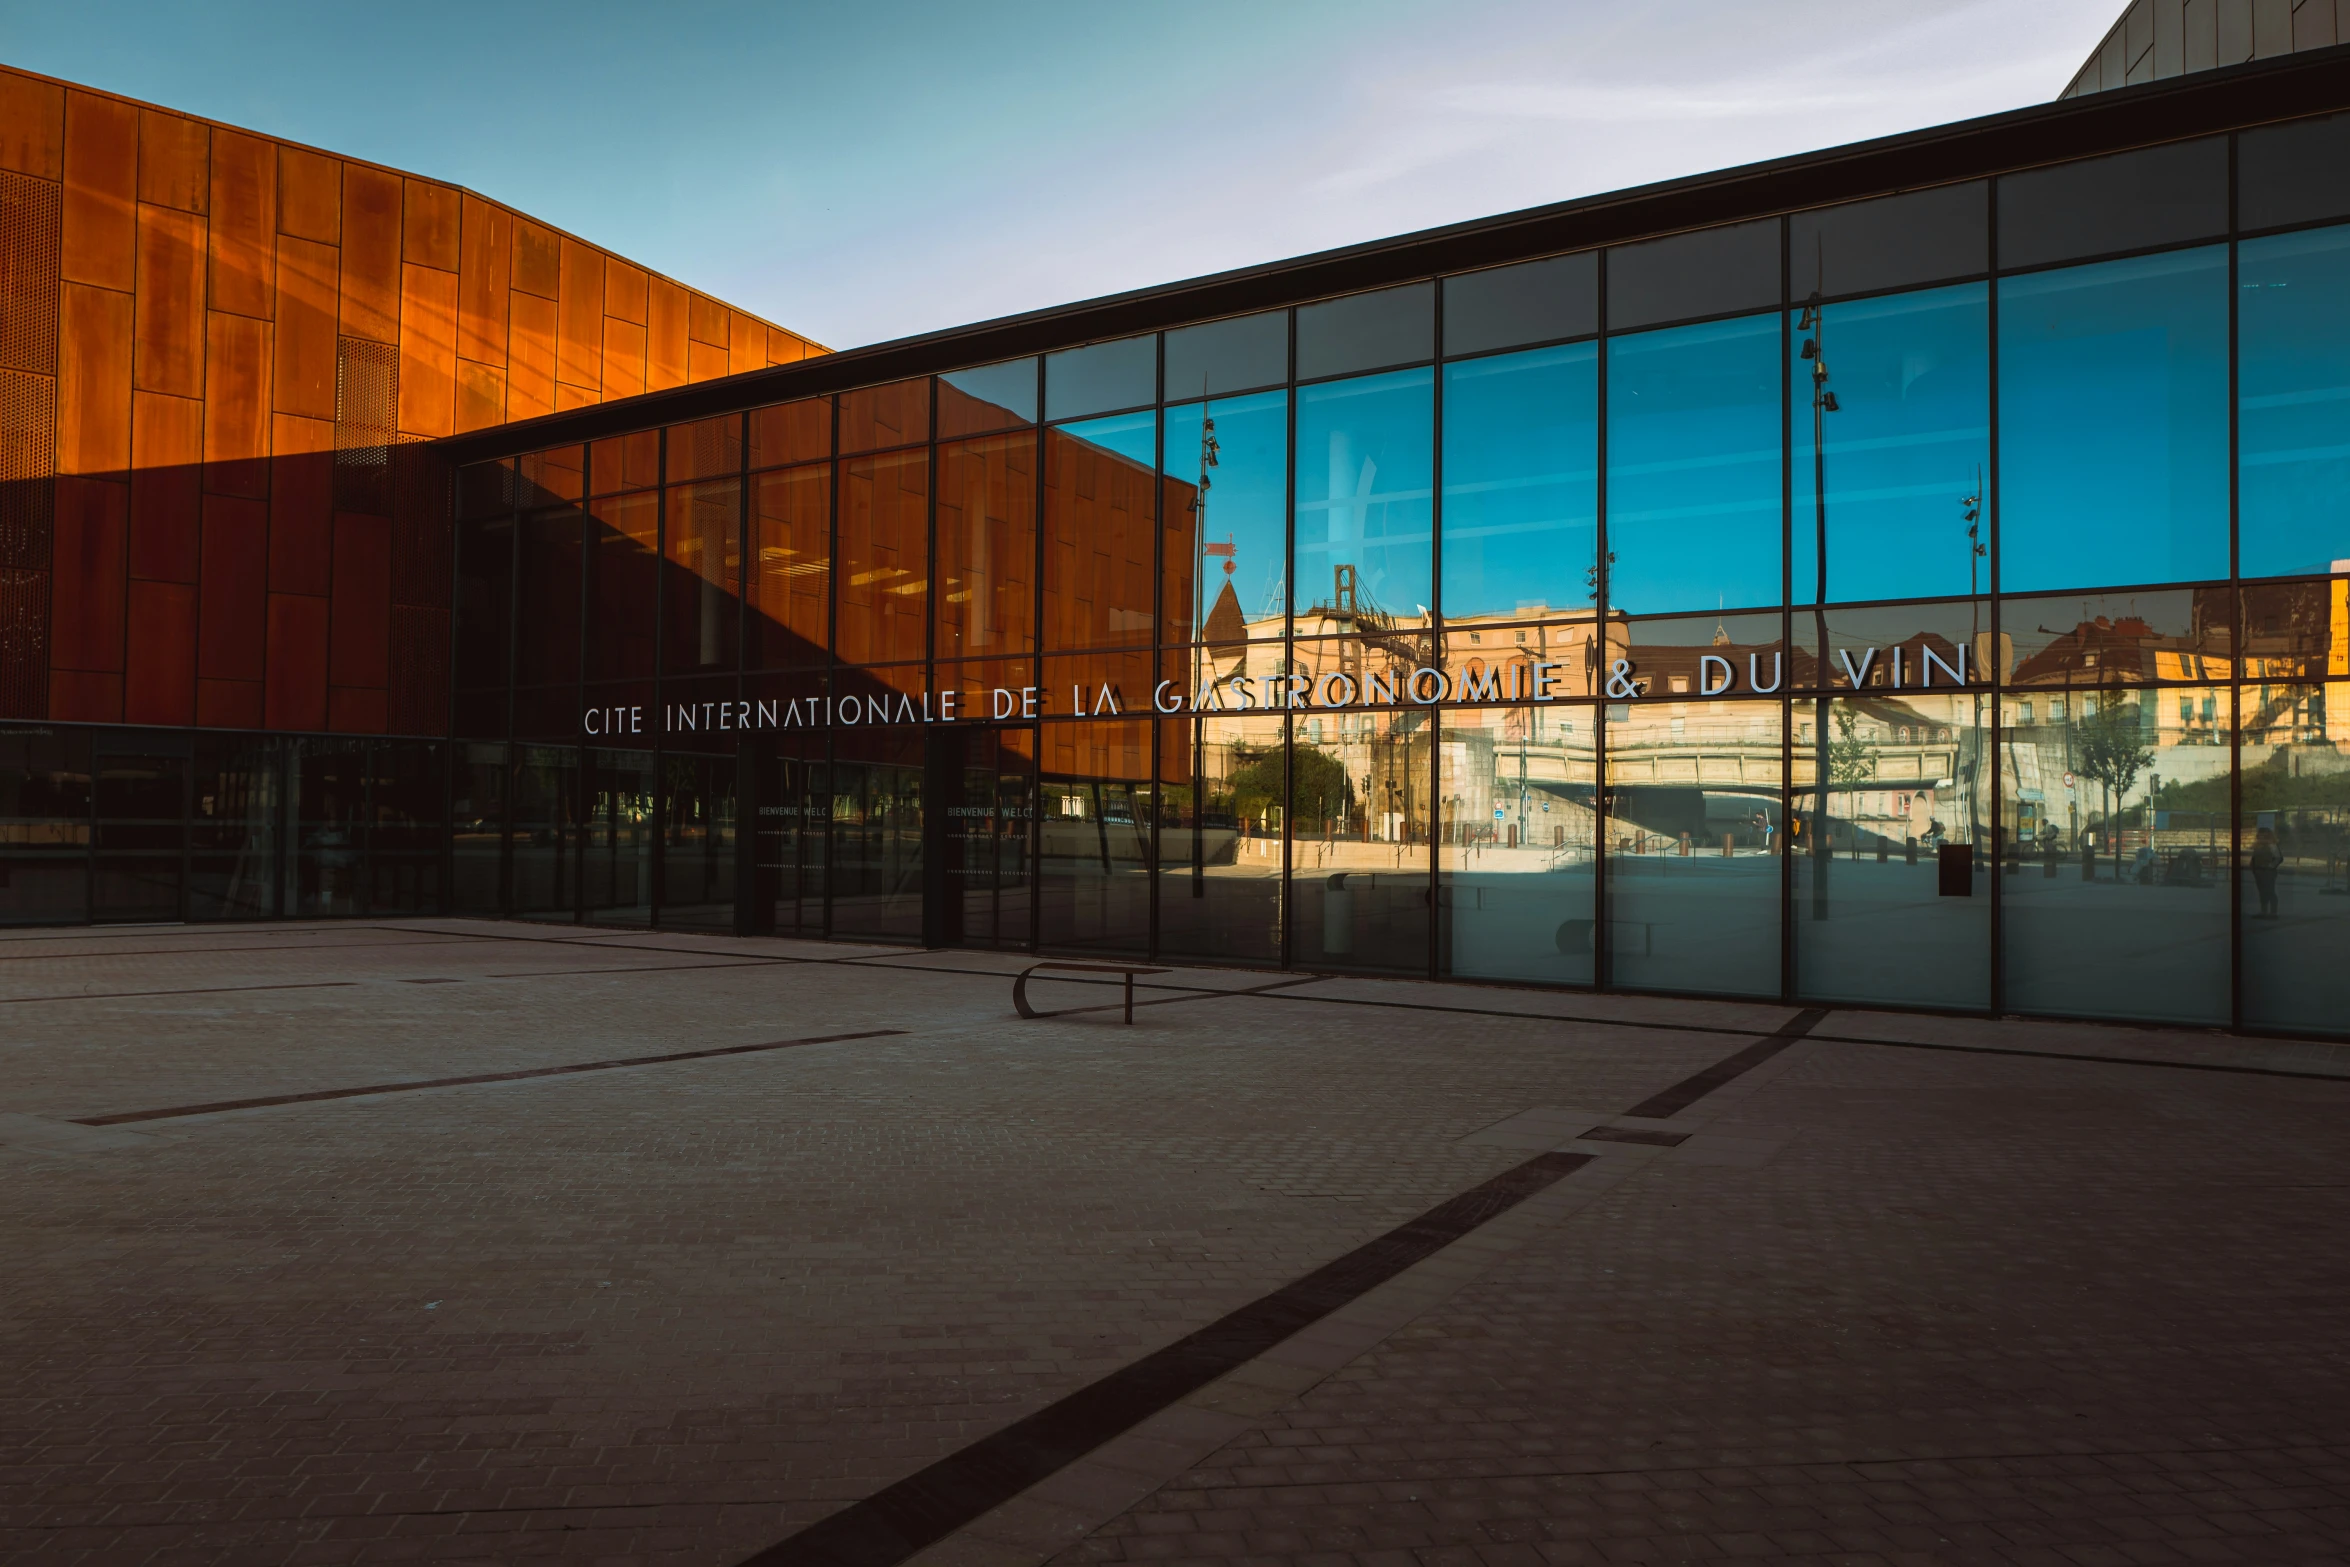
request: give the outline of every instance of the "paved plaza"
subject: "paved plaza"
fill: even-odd
[[[1144,977],[1128,1028],[1110,975],[1037,976],[1028,1021],[1010,1003],[1020,957],[460,921],[14,931],[0,949],[0,1561],[57,1564],[598,1563],[1484,1567],[1750,1559],[1812,1563],[2311,1563],[2350,1560],[2350,1047],[2189,1031],[1969,1019],[1188,968]]]

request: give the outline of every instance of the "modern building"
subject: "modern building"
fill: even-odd
[[[324,724],[205,710],[200,620],[190,710],[61,707],[62,640],[0,738],[6,919],[245,918],[428,911],[1556,985],[2350,1034],[2350,560],[2350,48],[2332,45],[2081,95],[2021,111],[816,358],[762,325],[767,359],[718,378],[580,382],[582,404],[418,427],[390,470],[432,585],[393,586],[386,720],[361,734],[337,723],[331,638]],[[13,108],[0,150],[32,180],[41,144]],[[73,355],[58,359],[59,407],[83,395]],[[266,551],[241,591],[276,592]]]

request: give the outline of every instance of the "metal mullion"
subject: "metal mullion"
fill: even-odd
[[[1988,460],[1986,476],[1978,494],[1987,549],[1985,581],[1988,605],[1989,640],[1980,679],[1987,694],[1988,722],[1974,725],[1978,749],[1988,732],[1989,752],[1987,763],[1978,754],[1977,779],[1988,774],[1990,803],[1987,815],[1993,851],[1988,926],[1989,955],[1987,1008],[1994,1018],[2005,1013],[2004,892],[1998,860],[2001,787],[2004,775],[2002,752],[2002,710],[2007,674],[2001,666],[2002,636],[2001,436],[2000,355],[2002,276],[1999,272],[1999,182],[1993,181],[1988,205],[1987,238],[1994,272],[1987,288],[1987,344]]]
[[[1282,670],[1285,677],[1295,655],[1295,512],[1297,451],[1296,308],[1285,312],[1288,364],[1285,403],[1285,544]],[[1281,924],[1279,963],[1284,970],[1293,966],[1296,946],[1294,892],[1292,881],[1291,845],[1294,810],[1294,726],[1284,701],[1282,738],[1283,778],[1280,893],[1278,902]],[[1409,830],[1408,809],[1401,826],[1406,834]]]
[[[1791,824],[1794,793],[1792,771],[1794,722],[1792,542],[1793,404],[1790,382],[1793,335],[1789,320],[1791,282],[1790,225],[1783,217],[1780,222],[1781,297],[1778,312],[1781,328],[1781,354],[1775,378],[1782,406],[1781,456],[1782,520],[1781,650],[1788,676],[1781,681],[1781,826]],[[1781,944],[1781,1000],[1791,1002],[1800,994],[1791,833],[1783,831],[1778,835],[1779,905]],[[1818,653],[1821,687],[1825,690],[1825,602],[1815,602],[1823,635]],[[1815,777],[1815,826],[1825,814],[1825,778]],[[1814,721],[1824,726],[1828,719],[1825,698],[1814,701]],[[1814,563],[1824,578],[1824,564]]]
[[[1608,332],[1608,252],[1602,250],[1595,267],[1596,306],[1599,334],[1595,341],[1595,535],[1593,565],[1594,597],[1592,640],[1596,665],[1587,672],[1593,683],[1592,723],[1595,771],[1593,805],[1593,990],[1611,990],[1611,923],[1608,894],[1609,715],[1604,671],[1607,661],[1607,610],[1610,591],[1608,462],[1610,409],[1609,396],[1610,336]]]
[[[2231,677],[2229,687],[2229,852],[2227,858],[2229,930],[2229,1027],[2240,1032],[2245,1026],[2245,989],[2243,972],[2242,847],[2242,689],[2246,671],[2240,540],[2240,350],[2238,194],[2239,135],[2228,136],[2228,342],[2227,389],[2229,585],[2228,602]]]
[[[1149,675],[1153,694],[1149,724],[1148,765],[1151,815],[1147,875],[1147,954],[1154,963],[1160,954],[1161,832],[1164,807],[1159,793],[1163,776],[1162,751],[1163,722],[1155,700],[1162,669],[1166,590],[1165,483],[1165,431],[1164,424],[1165,336],[1154,334],[1156,400],[1153,405],[1154,431],[1151,488],[1151,529],[1153,582],[1151,616],[1151,665]]]
[[[1036,354],[1036,403],[1032,565],[1031,578],[1032,614],[1030,644],[1027,654],[1029,679],[1041,689],[1048,597],[1045,590],[1049,488],[1047,480],[1051,427],[1045,423],[1046,367],[1044,353]],[[1032,953],[1041,951],[1042,909],[1045,893],[1042,877],[1041,839],[1042,721],[1030,725],[1027,862],[1029,925],[1026,949]]]
[[[840,395],[831,393],[826,399],[830,428],[827,457],[830,479],[827,489],[826,613],[827,619],[824,670],[823,698],[827,715],[821,751],[825,784],[823,825],[824,841],[824,881],[818,923],[818,939],[831,940],[833,935],[833,907],[838,855],[831,805],[838,784],[831,714],[837,686],[840,558],[839,553],[839,520],[845,465],[840,453]]]
[[[1443,536],[1444,365],[1441,357],[1444,340],[1444,288],[1441,278],[1432,282],[1433,335],[1437,358],[1431,368],[1431,496],[1430,599],[1432,644],[1440,672],[1446,667],[1447,648],[1442,588]],[[1440,977],[1442,944],[1441,841],[1443,835],[1439,721],[1432,710],[1430,720],[1429,796],[1432,828],[1428,849],[1428,883],[1427,978]]]
[[[650,885],[646,889],[648,925],[656,929],[666,896],[665,816],[668,804],[665,759],[669,706],[665,700],[671,680],[667,607],[671,573],[669,519],[669,426],[657,430],[656,486],[655,643],[655,695],[662,722],[654,734],[652,805],[652,851],[649,865]],[[586,894],[584,873],[580,889],[584,908]]]

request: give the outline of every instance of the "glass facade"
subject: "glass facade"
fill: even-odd
[[[2350,1033],[2350,993],[2327,958],[2350,919],[2350,448],[2350,195],[2263,229],[2236,226],[2234,189],[2278,184],[2252,135],[2045,169],[1420,279],[1032,352],[598,439],[461,472],[456,488],[450,735],[406,743],[47,728],[0,732],[0,909],[8,919],[219,918],[420,910],[1534,984]],[[2185,195],[2147,209],[2152,168]]]

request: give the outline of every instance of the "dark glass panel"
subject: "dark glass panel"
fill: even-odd
[[[666,434],[666,478],[669,483],[723,477],[741,472],[744,464],[743,417],[739,414],[726,414],[690,423],[670,426]]]
[[[651,751],[591,749],[585,750],[584,805],[580,883],[588,922],[638,926],[650,924],[656,831],[654,755]]]
[[[1782,593],[1781,482],[1781,318],[1774,314],[1638,334],[1609,340],[1608,546],[1611,606],[1636,612],[1697,608],[1708,598],[1734,606],[1779,602]]]
[[[515,504],[515,472],[512,458],[463,465],[457,473],[458,514],[461,519],[472,520],[512,510]]]
[[[521,685],[543,685],[578,681],[581,657],[581,605],[582,541],[586,518],[577,510],[569,508],[536,513],[522,518],[515,681]]]
[[[923,442],[930,437],[930,379],[924,377],[846,392],[840,395],[838,421],[840,452],[849,454]]]
[[[1776,307],[1781,302],[1779,222],[1776,218],[1697,231],[1610,249],[1607,253],[1608,325],[1613,332],[1670,321]]]
[[[1408,709],[1301,715],[1293,718],[1287,801],[1276,801],[1266,824],[1275,833],[1287,821],[1291,843],[1289,906],[1294,917],[1292,961],[1313,968],[1426,976],[1428,971],[1434,723],[1426,711]]]
[[[2245,873],[2241,896],[2243,1021],[2249,1026],[2338,1035],[2350,1030],[2350,967],[2339,960],[2350,947],[2350,798],[2350,778],[2340,765],[2350,707],[2350,692],[2338,678],[2333,683],[2244,687],[2241,814],[2237,819],[2238,856]],[[2187,832],[2229,807],[2227,780],[2223,777],[2165,786],[2157,799],[2157,834]],[[2341,581],[2330,585],[2337,626],[2346,613]],[[2329,671],[2339,677],[2347,668],[2336,661]]]
[[[1155,538],[1153,495],[1157,415],[1147,412],[1093,420],[1048,431],[1045,501],[1045,647],[1057,649],[1144,643],[1152,641]]]
[[[1831,297],[1879,291],[1978,275],[1989,270],[1989,186],[1979,181],[1795,213],[1789,218],[1790,296],[1799,298],[1815,294]]]
[[[2238,259],[2239,569],[2246,576],[2341,570],[2350,559],[2350,347],[2350,225],[2243,242]]]
[[[182,857],[185,843],[189,759],[187,738],[182,734],[127,729],[99,737],[94,779],[95,857],[91,898],[92,919],[147,922],[183,918]]]
[[[1045,402],[1047,419],[1056,421],[1149,404],[1156,400],[1157,340],[1148,335],[1070,349],[1045,356]]]
[[[1700,702],[1653,700],[1612,705],[1606,711],[1603,852],[1609,857],[1606,875],[1608,981],[1621,987],[1776,997],[1780,992],[1780,833],[1785,826],[1781,749],[1783,716],[1777,701],[1731,700]]]
[[[953,796],[944,802],[937,840],[945,857],[943,885],[945,928],[932,934],[955,945],[1009,949],[1024,948],[1031,942],[1031,862],[1036,813],[1034,808],[1036,729],[1032,726],[991,726],[929,736],[942,753],[933,775]]]
[[[875,728],[833,732],[831,756],[819,794],[829,805],[829,934],[836,939],[915,945],[922,938],[924,793],[923,734],[915,728]]]
[[[509,771],[506,746],[475,743],[456,746],[450,806],[451,912],[495,915],[503,911],[502,866],[505,835],[505,797]]]
[[[1426,624],[1432,611],[1433,371],[1422,368],[1302,388],[1298,394],[1295,559],[1299,588],[1296,614],[1327,610],[1369,628]]]
[[[2223,246],[2008,278],[2000,282],[2001,583],[2012,591],[2127,580],[2170,581],[2223,577],[2228,571],[2227,262]]]
[[[2260,584],[2243,589],[2242,675],[2247,681],[2282,682],[2339,678],[2350,674],[2350,592],[2350,579],[2338,577],[2309,582]]]
[[[1597,349],[1580,344],[1484,358],[1446,366],[1443,443],[1442,612],[1449,624],[1477,617],[1518,619],[1588,607],[1596,601],[1595,550],[1597,507]]]
[[[2238,137],[2237,192],[2239,226],[2247,230],[2350,216],[2350,113],[2247,130]]]
[[[627,679],[649,676],[655,671],[659,526],[660,516],[657,496],[645,494],[601,499],[591,504],[595,547],[590,554],[590,627],[587,643],[587,673],[590,680]]]
[[[758,748],[755,816],[744,819],[743,828],[754,831],[752,908],[760,934],[818,937],[823,931],[829,800],[821,791],[826,744],[820,731],[764,737]]]
[[[943,439],[988,433],[1037,422],[1038,361],[1032,357],[952,372],[938,378],[938,436]]]
[[[569,445],[526,455],[516,459],[516,504],[523,509],[562,502],[576,502],[584,496],[584,463],[587,449],[579,445]]]
[[[366,913],[367,795],[366,743],[358,740],[305,739],[293,742],[290,762],[296,811],[295,861],[286,912],[293,917],[347,917]]]
[[[749,412],[749,467],[757,469],[824,459],[831,455],[832,431],[832,400],[820,396],[756,409]]]
[[[1989,458],[1989,318],[1987,285],[1979,283],[1825,306],[1816,329],[1793,329],[1799,355],[1789,362],[1794,424],[1793,473],[1794,506],[1790,534],[1792,589],[1796,602],[1880,599],[1979,592],[1990,585],[1986,557],[1976,551],[1990,539],[1980,500]],[[1821,358],[1800,357],[1806,342],[1816,347]],[[1822,361],[1831,367],[1823,382],[1813,368]],[[1818,503],[1824,473],[1826,504]]]
[[[1158,879],[1160,953],[1175,958],[1269,965],[1281,962],[1283,874],[1278,806],[1287,799],[1284,722],[1280,716],[1204,716],[1160,721],[1159,791],[1164,810],[1158,839],[1161,873]]]
[[[576,741],[580,736],[583,703],[579,683],[573,681],[553,686],[517,686],[513,692],[513,736],[518,739],[561,742]]]
[[[1450,710],[1442,716],[1438,793],[1441,806],[1438,973],[1447,977],[1584,985],[1594,983],[1597,802],[1596,710],[1589,706],[1531,705]]]
[[[757,474],[751,481],[752,580],[746,664],[752,668],[799,668],[822,664],[826,659],[830,575],[831,465],[821,463]]]
[[[937,525],[938,573],[936,655],[941,658],[1031,651],[1035,645],[1037,436],[1024,432],[943,444],[939,447]]]
[[[1593,334],[1598,330],[1597,282],[1598,252],[1583,252],[1459,275],[1443,280],[1444,354],[1454,356]]]
[[[845,461],[840,466],[836,656],[845,663],[882,663],[924,658],[928,596],[927,521],[928,453],[917,451]]]
[[[662,887],[659,922],[663,927],[728,932],[734,930],[737,811],[737,756],[672,753],[664,758],[662,801]]]
[[[1252,642],[1279,641],[1285,632],[1287,611],[1288,393],[1269,392],[1166,409],[1163,446],[1166,577],[1163,639],[1170,642],[1203,642],[1220,657],[1239,658]]]
[[[664,676],[737,668],[740,630],[742,488],[740,480],[717,480],[667,489],[665,535]]]
[[[281,816],[282,742],[243,736],[198,735],[193,743],[187,913],[191,920],[273,917],[279,913],[278,827]]]
[[[660,430],[644,430],[591,442],[589,449],[590,478],[594,494],[603,495],[623,491],[650,488],[658,484],[660,476]]]
[[[502,686],[489,690],[457,690],[453,697],[453,734],[463,738],[505,737],[509,731],[510,687]]]
[[[1798,989],[1807,998],[1845,1003],[1980,1008],[1990,1004],[1990,885],[1971,873],[1946,895],[1939,860],[1950,849],[1972,862],[1989,829],[1989,695],[1956,690],[1890,689],[1852,697],[1797,702],[1791,805],[1803,820],[1791,865]],[[1824,805],[1816,782],[1825,771]]]
[[[509,682],[509,630],[512,613],[516,532],[512,517],[500,517],[457,525],[456,642],[454,684],[461,689],[503,689]],[[503,732],[503,714],[499,714],[498,731]]]
[[[1648,698],[1768,695],[1783,688],[1779,673],[1784,625],[1778,612],[1735,614],[1718,612],[1708,615],[1617,620],[1607,628],[1605,648],[1595,648],[1588,625],[1571,632],[1557,680],[1569,694],[1623,696],[1627,689]]]
[[[0,728],[0,924],[75,922],[87,917],[92,804],[91,741],[87,731],[40,728]]]
[[[2013,268],[2213,237],[2227,232],[2228,152],[2224,137],[2147,148],[2003,177],[1998,183],[2000,267]]]
[[[2003,681],[2015,687],[2093,688],[2101,685],[2226,679],[2231,672],[2233,641],[2228,589],[2219,586],[2193,589],[2139,590],[2004,600],[2001,609]]]
[[[369,913],[431,914],[441,911],[445,873],[442,849],[445,841],[450,779],[447,747],[432,741],[390,741],[369,745],[369,864],[366,897]]]
[[[1176,329],[1164,334],[1165,398],[1170,401],[1240,392],[1284,382],[1289,378],[1288,312],[1279,310]]]
[[[1434,355],[1434,284],[1415,283],[1298,307],[1296,331],[1297,376],[1301,381],[1427,360]]]
[[[1793,690],[1952,691],[1963,685],[1983,685],[1999,678],[2001,668],[1991,656],[1990,608],[1987,600],[1947,600],[1935,602],[1855,607],[1802,608],[1790,616],[1794,644],[1788,683]],[[2003,666],[2011,676],[2015,667],[2011,658]],[[1767,673],[1770,662],[1766,657],[1759,666]]]
[[[1039,905],[1039,943],[1044,948],[1139,955],[1148,952],[1153,801],[1150,722],[1136,717],[1127,721],[1055,722],[1040,724],[1036,888]]]
[[[512,749],[512,771],[507,793],[511,804],[511,889],[508,908],[518,916],[576,920],[579,900],[578,853],[581,840],[579,751],[573,747],[518,745]]]
[[[2023,724],[2019,696],[2001,750],[2003,951],[2007,1005],[2019,1011],[2221,1026],[2229,1017],[2228,824],[2226,810],[2172,813],[2172,799],[2226,798],[2231,718],[2226,687],[2070,693],[2064,717]]]

